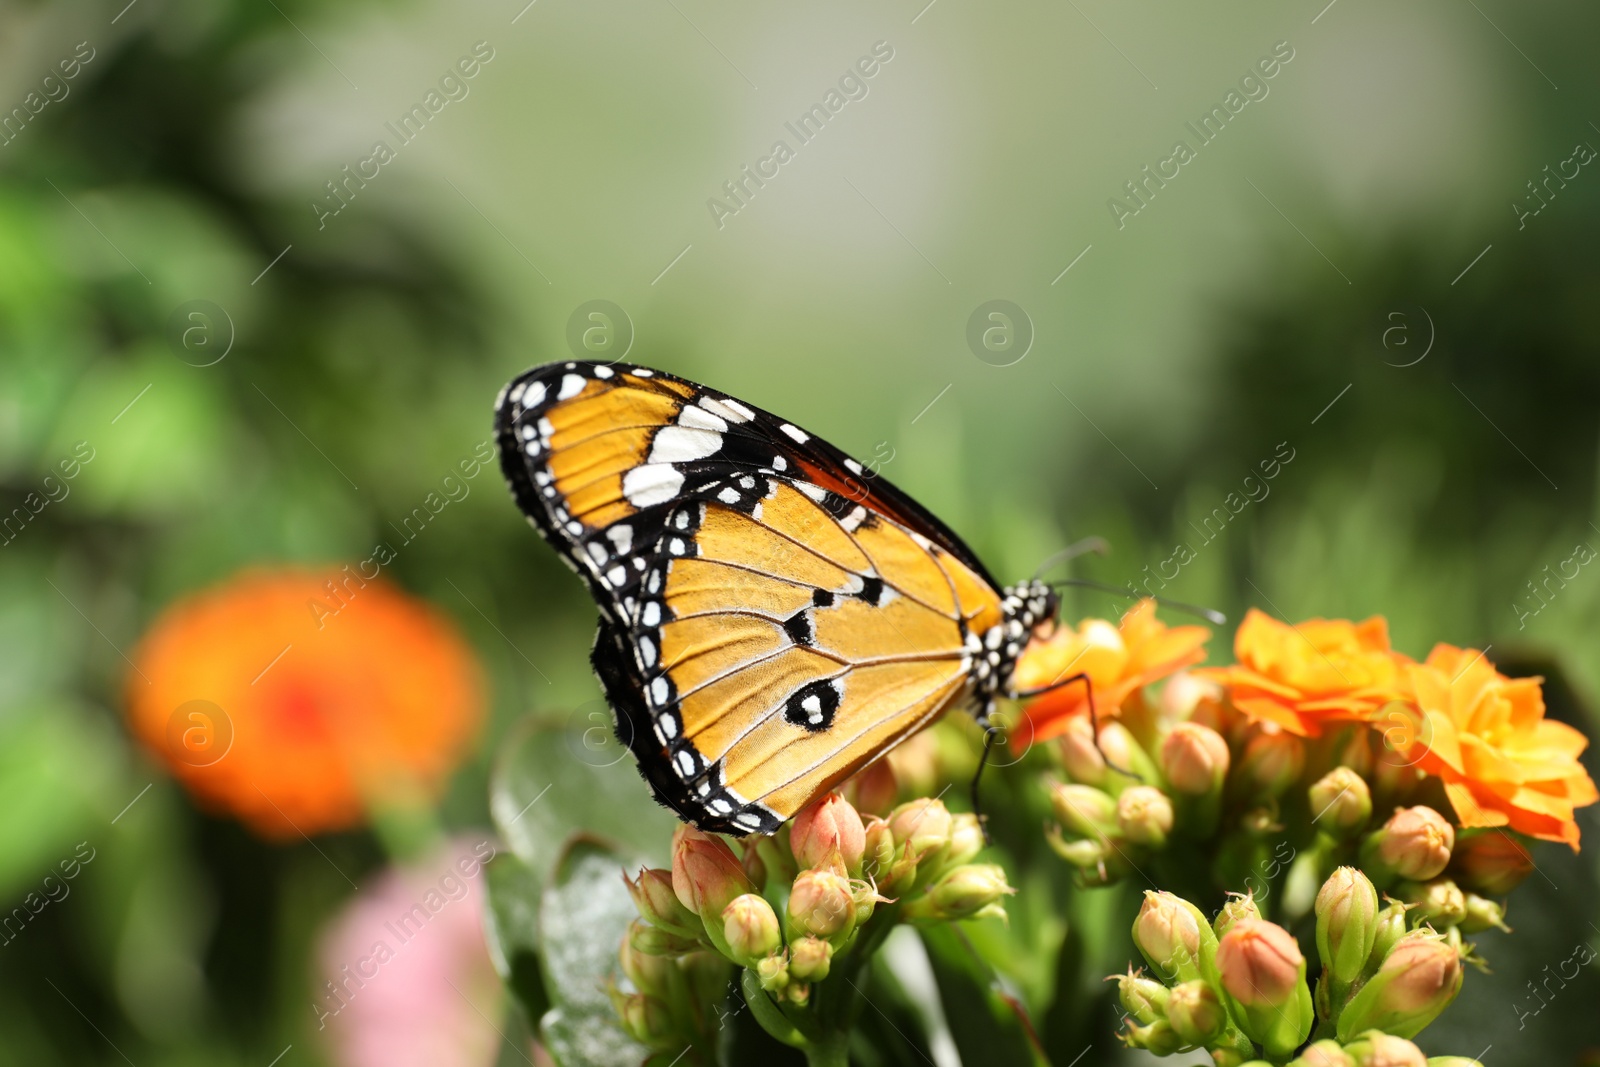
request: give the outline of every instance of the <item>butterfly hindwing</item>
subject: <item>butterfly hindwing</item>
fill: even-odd
[[[805,803],[863,767],[973,691],[974,670],[999,662],[1000,636],[1015,644],[1013,610],[967,547],[912,500],[828,444],[776,416],[700,386],[643,368],[576,362],[539,367],[510,383],[497,406],[497,432],[507,477],[522,509],[589,585],[603,614],[593,661],[617,717],[618,736],[631,748],[658,799],[701,828],[726,833],[772,832]]]

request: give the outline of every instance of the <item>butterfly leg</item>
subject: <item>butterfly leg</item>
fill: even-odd
[[[970,793],[972,809],[978,819],[985,845],[992,843],[987,827],[987,815],[982,811],[979,788],[980,780],[996,741],[1003,733],[1002,729],[994,724],[990,718],[991,708],[986,708],[978,718],[978,723],[985,731],[983,749],[975,772],[970,784]]]
[[[1095,745],[1108,767],[1130,778],[1138,777],[1134,772],[1116,763],[1104,750],[1100,741],[1100,730],[1096,706],[1093,695],[1092,681],[1088,673],[1079,673],[1044,686],[1016,692],[1010,695],[1015,699],[1029,699],[1081,681],[1085,686],[1091,724]],[[979,722],[987,723],[986,717]]]

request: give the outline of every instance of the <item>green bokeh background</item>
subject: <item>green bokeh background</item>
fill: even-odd
[[[1437,639],[1483,647],[1509,671],[1550,675],[1552,713],[1595,731],[1589,701],[1600,689],[1600,576],[1586,569],[1542,603],[1528,589],[1585,543],[1599,546],[1600,178],[1586,165],[1533,217],[1527,184],[1600,137],[1593,5],[1480,2],[1105,3],[744,5],[706,0],[436,4],[71,0],[0,8],[0,109],[16,106],[84,40],[95,58],[0,151],[0,505],[17,507],[84,440],[95,459],[0,551],[0,885],[8,909],[81,840],[98,850],[73,890],[0,951],[0,1063],[250,1064],[319,1062],[307,959],[316,930],[349,889],[311,847],[266,847],[232,823],[200,814],[122,727],[125,654],[162,606],[252,564],[356,562],[485,438],[495,391],[524,366],[569,355],[569,316],[587,301],[611,300],[631,322],[631,359],[706,382],[787,416],[865,459],[944,517],[1008,580],[1071,540],[1098,533],[1114,547],[1080,572],[1122,584],[1189,542],[1198,557],[1161,591],[1237,614],[1389,616],[1396,647],[1420,657]],[[529,712],[559,722],[598,693],[585,665],[593,613],[579,586],[528,530],[491,471],[396,561],[393,578],[457,619],[491,673],[493,715],[441,813],[452,828],[487,824],[486,776],[501,737]],[[1492,1044],[1485,1063],[1567,1063],[1600,1044],[1589,985],[1517,1028],[1524,981],[1597,936],[1594,856],[1547,848],[1511,914],[1517,937],[1488,939],[1495,975],[1477,976],[1438,1028],[1463,1055]],[[1282,41],[1294,59],[1120,229],[1108,205]],[[478,41],[494,58],[338,214],[319,221],[318,200]],[[810,144],[785,130],[881,40],[894,55]],[[979,359],[966,340],[973,310],[999,298],[1026,312],[1029,351]],[[783,138],[796,156],[720,226],[706,202]],[[1195,530],[1283,442],[1296,458],[1207,545]],[[198,299],[225,310],[211,367],[182,348],[173,311]],[[358,832],[319,843],[342,867],[369,872],[384,861],[377,839]],[[1115,602],[1085,596],[1069,610],[1113,614]]]

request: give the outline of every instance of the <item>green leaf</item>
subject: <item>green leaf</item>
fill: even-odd
[[[637,1067],[649,1053],[623,1032],[607,995],[607,987],[621,978],[618,950],[628,924],[637,914],[621,877],[630,859],[604,842],[588,837],[574,838],[561,855],[542,897],[539,931],[545,977],[554,1007],[543,1016],[539,1032],[546,1048],[562,1067]]]
[[[485,866],[489,907],[485,915],[485,934],[496,969],[531,1022],[536,1024],[552,1006],[545,984],[539,953],[538,916],[542,885],[532,870],[513,854],[501,852]]]
[[[939,989],[940,1000],[955,1044],[959,1050],[982,1050],[982,1063],[999,1067],[1031,1067],[1048,1063],[1024,1004],[1017,993],[1006,989],[992,968],[977,953],[956,926],[940,926],[919,930]]]
[[[667,864],[671,836],[678,822],[650,798],[649,789],[637,774],[631,756],[611,737],[609,725],[596,723],[587,731],[552,729],[529,720],[514,731],[503,746],[490,786],[491,811],[499,831],[515,855],[541,876],[551,870],[566,841],[575,833],[588,832],[617,843],[626,851],[663,867]]]

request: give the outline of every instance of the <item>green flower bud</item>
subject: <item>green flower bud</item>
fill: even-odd
[[[1169,1022],[1163,1019],[1145,1026],[1131,1027],[1123,1034],[1124,1041],[1131,1047],[1146,1049],[1158,1056],[1173,1055],[1185,1046],[1184,1040],[1178,1035]]]
[[[944,867],[948,869],[971,862],[981,851],[985,844],[982,826],[976,814],[968,813],[956,813],[952,817],[950,840],[944,859]]]
[[[1360,976],[1371,954],[1377,934],[1379,903],[1375,888],[1365,875],[1352,867],[1339,867],[1324,883],[1316,898],[1316,939],[1320,959],[1338,987],[1347,987]],[[1342,988],[1336,988],[1333,995],[1336,1001],[1343,1001]]]
[[[1261,1046],[1269,1058],[1286,1059],[1307,1037],[1315,1020],[1310,990],[1306,983],[1306,962],[1292,935],[1278,925],[1261,920],[1241,920],[1219,941],[1215,964],[1230,1008],[1245,1034]]]
[[[788,969],[791,980],[803,982],[821,981],[828,976],[834,946],[827,941],[813,937],[801,937],[791,945]]]
[[[1174,814],[1172,803],[1164,793],[1153,786],[1132,786],[1122,791],[1116,802],[1116,820],[1120,836],[1133,843],[1158,848],[1164,845],[1173,826]]]
[[[717,1003],[726,993],[733,967],[720,952],[709,949],[703,949],[685,954],[677,958],[678,967],[688,987],[688,1001],[690,1005],[701,1005]]]
[[[882,819],[872,818],[867,821],[864,834],[863,876],[881,886],[886,883],[895,864],[896,846],[892,831],[888,823]]]
[[[1398,809],[1380,829],[1368,835],[1361,846],[1361,867],[1371,874],[1375,883],[1386,885],[1397,879],[1427,881],[1439,875],[1448,864],[1454,843],[1454,828],[1442,815],[1427,806]]]
[[[1436,1018],[1460,991],[1463,976],[1459,952],[1434,934],[1416,932],[1403,937],[1388,954],[1376,973],[1352,998],[1338,1018],[1337,1035],[1343,1042],[1370,1029],[1396,1036],[1410,1039]]]
[[[785,999],[798,1007],[805,1007],[809,1002],[812,987],[808,984],[792,982],[786,988],[784,992]]]
[[[640,871],[637,879],[630,881],[624,873],[624,881],[640,915],[652,924],[664,930],[687,937],[697,938],[703,935],[703,927],[699,917],[680,901],[674,889],[673,876],[670,870],[645,868]]]
[[[790,983],[787,955],[779,953],[758,961],[755,968],[758,980],[763,990],[774,993],[782,992]]]
[[[1201,979],[1180,984],[1172,989],[1167,1005],[1166,1016],[1174,1031],[1188,1046],[1205,1046],[1221,1033],[1228,1021],[1227,1012],[1213,987]]]
[[[1483,1067],[1482,1063],[1478,1060],[1466,1057],[1454,1056],[1429,1057],[1426,1062],[1427,1067]]]
[[[1491,928],[1509,932],[1510,928],[1505,921],[1505,911],[1503,906],[1492,900],[1473,893],[1468,893],[1464,895],[1465,916],[1460,925],[1461,932],[1468,934],[1479,933]]]
[[[1418,926],[1425,922],[1440,930],[1460,924],[1467,917],[1465,896],[1455,882],[1447,878],[1438,878],[1426,883],[1404,882],[1397,887],[1396,894],[1401,899],[1416,906],[1412,919]]]
[[[1141,1024],[1147,1025],[1165,1016],[1170,991],[1165,985],[1134,972],[1130,969],[1128,974],[1117,976],[1119,999],[1125,1010]]]
[[[724,937],[737,962],[747,966],[754,965],[755,961],[776,951],[783,944],[777,917],[769,903],[758,894],[744,894],[734,899],[724,910],[722,915]]]
[[[628,934],[623,940],[619,953],[621,968],[638,992],[654,995],[664,1000],[669,999],[677,972],[674,956],[644,951],[636,945],[634,934],[635,926],[657,933],[663,933],[640,920],[631,920]]]
[[[1219,939],[1237,922],[1244,919],[1259,919],[1264,918],[1250,891],[1244,894],[1232,893],[1213,922],[1213,929]]]
[[[1117,800],[1102,790],[1093,787],[1068,783],[1057,783],[1051,790],[1050,798],[1053,813],[1064,829],[1074,835],[1096,841],[1105,841],[1118,835]]]
[[[1005,917],[1001,899],[1016,892],[1007,882],[1003,869],[993,864],[967,864],[947,872],[921,895],[906,905],[903,914],[907,920],[916,923],[938,922],[990,917]]]
[[[681,1039],[675,1031],[670,1011],[666,1005],[657,998],[642,994],[628,994],[614,993],[612,997],[613,1005],[626,1032],[643,1046],[659,1051],[664,1051],[675,1044],[681,1043]]]
[[[1099,745],[1109,765],[1105,786],[1116,793],[1129,784],[1161,785],[1162,776],[1152,757],[1123,724],[1113,721],[1101,727],[1099,734]],[[1130,772],[1136,780],[1131,782],[1125,772]]]
[[[630,921],[627,939],[633,949],[642,954],[658,956],[675,956],[702,947],[704,939],[680,936],[642,920]]]
[[[1372,805],[1370,787],[1361,776],[1348,768],[1340,766],[1326,774],[1309,788],[1308,796],[1314,824],[1336,839],[1346,839],[1363,829],[1371,818]]]
[[[1389,903],[1379,914],[1373,946],[1364,973],[1368,975],[1375,973],[1391,950],[1406,933],[1408,928],[1407,914],[1410,908],[1409,904],[1386,897]]]

